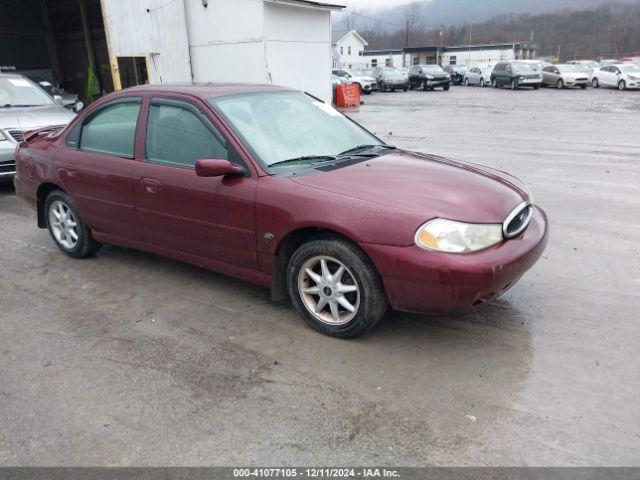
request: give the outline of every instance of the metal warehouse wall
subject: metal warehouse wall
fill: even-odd
[[[50,68],[50,63],[41,11],[41,0],[0,0],[0,66],[15,66],[19,68]]]

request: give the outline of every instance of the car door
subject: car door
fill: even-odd
[[[554,79],[553,71],[554,67],[548,66],[550,67],[545,67],[542,72],[543,78],[543,84],[546,85],[553,85],[557,82]]]
[[[142,101],[141,97],[124,97],[101,105],[73,128],[66,137],[66,149],[56,157],[56,167],[63,188],[72,196],[81,216],[93,230],[128,239],[139,240],[132,188],[132,177],[135,161],[135,142]]]
[[[511,83],[512,75],[512,68],[511,64],[506,64],[505,67],[502,77],[501,76],[503,85],[508,85]]]
[[[615,72],[614,67],[610,66],[605,66],[601,71],[598,77],[602,85],[610,87],[617,86],[617,80]]]
[[[134,197],[140,231],[144,242],[165,250],[257,270],[255,201],[257,177],[241,158],[233,144],[222,134],[218,124],[214,123],[199,103],[195,101],[158,96],[150,99],[145,118],[146,125],[144,161],[138,162],[134,169]],[[229,178],[225,177],[202,178],[196,175],[195,162],[203,158],[226,159],[239,166],[246,172],[245,176]]]
[[[475,85],[476,85],[480,83],[481,73],[479,68],[472,68],[468,74],[470,82],[471,83]]]

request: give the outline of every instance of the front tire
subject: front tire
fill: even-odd
[[[383,318],[388,309],[388,303],[381,280],[371,261],[357,246],[342,238],[329,236],[318,238],[302,245],[292,256],[288,266],[287,283],[290,298],[295,308],[312,327],[321,333],[338,338],[354,338],[367,332]]]
[[[556,85],[556,88],[559,89],[564,89],[565,85],[563,80],[561,79],[559,79]]]
[[[515,90],[514,91],[518,89],[518,86],[516,80],[511,80],[510,86],[511,90]]]
[[[480,87],[483,88],[486,86],[485,83],[484,79],[482,78],[480,81]]]
[[[622,91],[626,90],[626,82],[623,80],[618,83],[618,90]]]
[[[592,87],[595,88],[599,88],[599,82],[597,78],[594,78],[592,81]]]
[[[450,85],[446,85],[443,87],[443,91],[449,91],[450,89]]]
[[[90,230],[79,215],[72,199],[67,194],[60,190],[54,190],[48,196],[45,203],[45,207],[47,226],[50,233],[58,248],[71,257],[76,258],[85,258],[92,255],[100,249],[101,245],[92,238]]]
[[[468,87],[470,86],[470,83],[468,78],[466,78],[464,82],[465,86]]]

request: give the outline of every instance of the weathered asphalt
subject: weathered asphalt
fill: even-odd
[[[371,95],[351,116],[396,145],[504,169],[523,179],[551,218],[552,235],[544,258],[500,300],[462,315],[436,318],[391,313],[370,336],[351,342],[330,339],[309,330],[290,307],[269,303],[267,291],[214,273],[155,256],[119,248],[105,248],[93,259],[78,261],[67,258],[55,248],[46,231],[36,229],[34,215],[7,186],[0,188],[0,465],[348,465],[640,465],[640,144],[640,92],[589,91],[510,91],[457,87],[448,92],[402,92]]]

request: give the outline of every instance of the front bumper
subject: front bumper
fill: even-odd
[[[427,80],[426,82],[426,86],[436,88],[441,87],[448,86],[451,84],[451,80]]]
[[[520,236],[506,241],[495,247],[472,254],[458,255],[427,251],[416,246],[404,247],[372,245],[368,244],[362,245],[376,266],[382,278],[389,301],[394,309],[408,312],[438,314],[468,309],[497,297],[515,284],[527,270],[531,268],[543,253],[548,239],[547,217],[543,210],[535,206],[534,214],[528,227]]]
[[[9,180],[14,177],[16,172],[15,163],[15,159],[14,154],[16,145],[11,142],[7,141],[3,141],[2,144],[7,144],[7,146],[0,146],[0,181]]]
[[[382,81],[381,83],[384,87],[388,88],[399,89],[408,88],[409,84],[409,82],[408,81],[404,82],[396,82]]]

